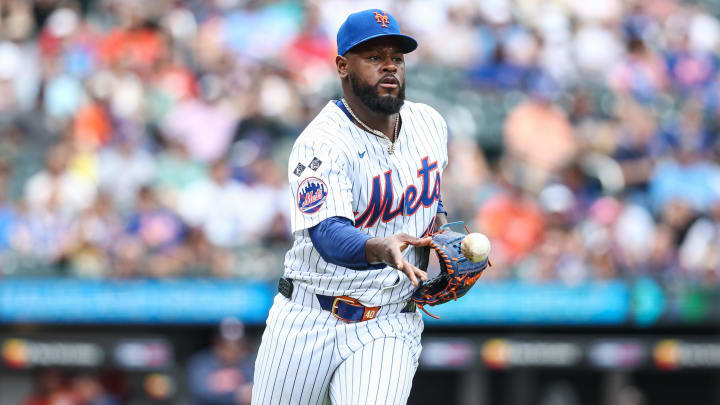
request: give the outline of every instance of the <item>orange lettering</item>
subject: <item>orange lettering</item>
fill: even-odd
[[[379,12],[375,12],[374,15],[377,23],[381,24],[382,28],[386,28],[388,27],[389,19],[386,13],[380,14]]]

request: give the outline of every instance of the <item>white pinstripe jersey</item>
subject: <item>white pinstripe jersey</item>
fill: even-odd
[[[408,278],[398,270],[388,267],[382,269],[354,270],[325,262],[313,246],[308,229],[329,217],[338,216],[353,219],[355,227],[370,235],[381,237],[399,233],[421,236],[428,232],[434,220],[440,195],[441,175],[447,164],[447,128],[444,120],[436,110],[424,104],[406,101],[400,111],[402,124],[392,154],[388,152],[389,141],[365,131],[355,125],[332,100],[296,139],[289,160],[288,171],[290,194],[293,204],[291,218],[294,243],[285,258],[285,276],[301,282],[313,293],[336,296],[349,295],[369,306],[384,305],[408,299],[414,289]],[[411,246],[403,252],[405,259],[424,270],[427,266],[427,253]]]

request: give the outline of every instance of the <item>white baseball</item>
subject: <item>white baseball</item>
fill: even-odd
[[[471,233],[464,237],[461,243],[461,250],[464,256],[469,260],[475,262],[480,262],[486,260],[491,250],[491,245],[489,239],[481,233]]]

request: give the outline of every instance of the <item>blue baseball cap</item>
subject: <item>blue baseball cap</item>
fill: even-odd
[[[418,44],[416,40],[409,36],[402,34],[396,19],[391,15],[379,9],[370,9],[350,14],[338,31],[337,38],[338,54],[343,56],[353,47],[374,38],[383,37],[392,37],[396,38],[401,47],[400,51],[404,53],[409,53],[416,49]]]

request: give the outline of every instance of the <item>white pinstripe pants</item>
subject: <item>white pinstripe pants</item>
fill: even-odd
[[[420,337],[423,327],[422,316],[418,313],[399,313],[405,303],[382,306],[376,319],[357,323],[346,323],[337,319],[328,311],[322,310],[313,294],[305,291],[296,283],[292,301],[279,294],[275,298],[262,339],[256,362],[252,401],[252,405],[349,405],[406,404],[421,348]]]

